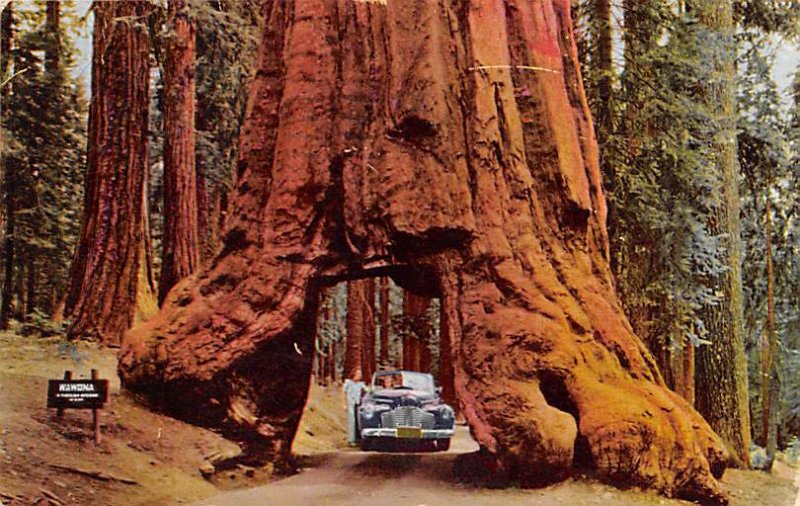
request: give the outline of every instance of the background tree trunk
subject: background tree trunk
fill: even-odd
[[[450,405],[458,412],[460,411],[455,394],[454,375],[455,375],[454,366],[456,359],[454,353],[458,348],[457,343],[454,342],[455,337],[448,322],[450,318],[458,316],[446,313],[444,301],[440,306],[440,327],[439,350],[439,385],[442,389],[442,398],[444,402]]]
[[[380,343],[380,352],[379,365],[385,368],[389,368],[390,363],[391,321],[390,310],[390,301],[389,278],[383,275],[379,282],[379,302],[380,306],[379,315]]]
[[[713,428],[731,447],[733,460],[741,467],[749,467],[750,426],[748,396],[747,362],[744,349],[740,242],[738,174],[736,161],[735,100],[735,58],[733,4],[732,0],[697,0],[687,4],[698,17],[702,25],[716,35],[714,42],[721,47],[711,53],[715,76],[703,91],[705,102],[719,120],[719,128],[714,139],[709,139],[715,150],[715,167],[721,182],[720,199],[709,219],[711,234],[724,236],[723,245],[726,251],[724,262],[728,270],[720,276],[717,287],[722,293],[722,301],[706,308],[708,333],[712,343],[696,350],[696,407]]]
[[[718,481],[728,458],[719,438],[697,412],[666,386],[652,358],[626,321],[614,291],[609,267],[605,207],[592,124],[580,78],[567,0],[529,2],[501,0],[390,2],[271,1],[265,3],[266,27],[242,138],[240,174],[230,208],[222,252],[197,279],[183,282],[171,292],[159,316],[132,333],[121,355],[120,372],[125,387],[162,400],[172,413],[194,422],[217,426],[244,446],[249,459],[286,465],[309,386],[317,294],[321,284],[387,273],[405,289],[442,299],[456,350],[455,390],[488,469],[528,485],[569,476],[576,451],[603,479],[654,488],[668,494],[724,503]]]
[[[431,359],[430,346],[431,333],[432,331],[428,313],[431,302],[430,298],[414,294],[413,292],[406,291],[404,295],[404,315],[410,328],[411,334],[407,337],[410,341],[410,356],[409,364],[410,370],[425,372],[430,372]]]
[[[45,58],[45,71],[50,74],[55,74],[58,70],[60,66],[61,49],[60,30],[61,6],[60,1],[56,0],[46,1],[45,12],[47,35],[52,40],[46,45]]]
[[[356,381],[368,381],[370,377],[369,355],[370,341],[374,351],[374,333],[373,312],[371,302],[374,298],[374,290],[370,290],[370,285],[374,284],[372,279],[363,279],[348,282],[347,289],[346,339],[345,364],[344,378]],[[372,300],[369,294],[373,295]]]
[[[766,448],[766,460],[765,469],[770,470],[774,462],[777,445],[778,429],[780,422],[780,385],[778,339],[775,324],[774,279],[772,237],[772,223],[770,198],[771,184],[771,176],[767,174],[767,192],[765,196],[765,223],[767,298],[766,341],[762,349],[763,358],[761,362],[762,417],[763,437]]]
[[[72,323],[68,333],[71,338],[95,339],[105,343],[118,344],[133,320],[136,309],[142,254],[144,246],[143,205],[148,167],[147,143],[150,69],[147,18],[150,6],[147,1],[94,2],[94,20],[92,78],[92,98],[90,107],[89,146],[84,213],[80,236],[70,273],[70,285],[65,310]]]
[[[159,303],[163,302],[168,292],[177,282],[193,273],[198,267],[200,260],[200,244],[198,232],[198,210],[197,177],[195,165],[195,27],[184,0],[170,0],[168,7],[168,17],[171,34],[166,40],[166,57],[164,81],[164,126],[165,130],[164,183],[164,228],[163,253],[159,291]]]
[[[10,319],[13,308],[13,274],[15,259],[15,246],[14,242],[15,226],[15,196],[12,185],[15,178],[13,165],[6,157],[5,134],[4,130],[0,130],[0,154],[3,158],[3,205],[4,217],[3,250],[4,256],[3,269],[2,302],[0,302],[0,329],[8,329]],[[0,91],[0,126],[7,112],[6,107],[11,89],[13,83],[5,81],[10,78],[12,66],[12,55],[14,32],[13,4],[9,3],[2,11],[2,16],[0,20],[0,55],[0,83],[5,83]]]

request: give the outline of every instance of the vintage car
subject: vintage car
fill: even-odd
[[[374,374],[371,387],[360,403],[357,409],[357,422],[361,448],[365,450],[394,449],[413,451],[446,451],[450,445],[450,439],[454,433],[454,410],[440,399],[440,388],[436,388],[432,375],[424,373],[407,371],[382,371]]]

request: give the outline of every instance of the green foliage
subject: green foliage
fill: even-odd
[[[196,156],[198,171],[206,178],[209,196],[218,192],[227,193],[232,185],[238,156],[239,131],[244,118],[248,90],[252,75],[261,22],[261,2],[257,0],[243,0],[235,2],[207,1],[191,4],[198,22],[197,49],[197,94],[198,100]]]
[[[261,0],[242,0],[234,2],[211,0],[188,1],[188,11],[196,26],[196,123],[195,148],[196,168],[204,187],[197,190],[207,198],[199,203],[206,206],[205,213],[209,221],[219,219],[213,206],[213,197],[228,194],[233,184],[238,156],[240,126],[243,122],[249,86],[253,72],[261,21]],[[160,250],[163,225],[163,145],[164,141],[163,102],[164,45],[167,39],[174,36],[166,21],[166,5],[162,2],[150,18],[153,49],[161,72],[153,76],[150,113],[151,125],[149,134],[151,167],[150,182],[150,215],[151,237],[155,252]],[[154,269],[158,271],[160,255],[155,255]]]
[[[710,231],[707,218],[719,203],[720,181],[717,171],[708,169],[713,163],[713,140],[720,129],[719,120],[704,106],[703,85],[714,77],[708,50],[724,50],[716,34],[708,32],[686,15],[673,12],[666,2],[635,3],[626,15],[629,31],[625,33],[626,59],[617,91],[616,129],[601,150],[606,163],[614,172],[606,175],[608,195],[612,210],[609,227],[612,231],[612,261],[622,298],[638,332],[659,349],[680,345],[687,339],[696,345],[709,340],[702,308],[718,303],[720,295],[715,283],[724,271],[721,237]]]
[[[63,14],[58,32],[54,34],[44,20],[45,2],[38,2],[28,10],[16,10],[17,32],[11,57],[16,78],[12,82],[3,124],[12,140],[3,154],[6,180],[4,199],[12,201],[16,226],[14,237],[17,264],[14,275],[20,278],[24,273],[27,295],[33,306],[26,309],[30,315],[37,311],[51,312],[66,286],[72,253],[79,231],[85,167],[87,105],[81,83],[69,74],[75,63],[75,51],[72,40],[76,24],[72,2],[61,2]],[[47,54],[56,55],[58,67],[47,67],[45,60]]]
[[[725,238],[711,233],[708,220],[719,201],[721,182],[711,169],[714,143],[724,120],[704,105],[706,84],[718,78],[710,64],[728,50],[718,34],[708,31],[672,0],[649,2],[624,1],[623,58],[616,58],[613,131],[600,136],[607,197],[609,201],[612,263],[620,295],[636,330],[656,352],[682,344],[686,338],[695,345],[715,338],[708,334],[703,308],[718,303],[721,295],[716,283],[722,273]],[[794,113],[788,117],[783,95],[772,77],[774,58],[770,51],[777,42],[796,40],[799,32],[800,4],[775,0],[741,0],[734,2],[738,53],[737,140],[741,181],[740,188],[744,329],[750,358],[750,381],[755,433],[759,433],[760,383],[758,355],[766,317],[765,198],[772,202],[773,252],[775,271],[776,326],[781,345],[783,437],[800,433],[800,270],[800,227],[798,223],[800,200],[800,72],[794,84]],[[577,11],[578,41],[590,105],[595,111],[599,106],[597,84],[603,76],[592,61],[598,22],[593,19],[595,0],[584,0]]]
[[[747,347],[750,353],[750,376],[754,433],[761,434],[761,391],[762,377],[759,368],[759,354],[765,343],[767,312],[766,233],[765,229],[766,201],[770,201],[772,229],[771,241],[774,270],[775,325],[779,342],[782,385],[781,424],[783,437],[800,433],[800,353],[800,301],[797,296],[800,285],[800,267],[797,261],[800,256],[800,229],[798,223],[800,179],[797,173],[797,129],[783,105],[779,87],[772,77],[774,58],[770,41],[761,34],[751,32],[744,35],[739,79],[738,156],[743,175],[742,194],[742,236],[744,248],[743,277]]]
[[[50,315],[43,312],[37,308],[30,313],[27,320],[23,324],[20,331],[21,335],[34,335],[40,337],[65,336],[69,324],[69,320],[54,320]]]

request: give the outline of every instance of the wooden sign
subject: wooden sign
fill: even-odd
[[[85,380],[72,380],[72,371],[65,371],[63,380],[48,380],[47,408],[57,408],[57,418],[62,419],[65,409],[92,409],[94,440],[96,444],[100,444],[101,440],[100,425],[100,415],[98,410],[103,408],[104,404],[108,401],[108,390],[109,384],[108,380],[100,380],[97,369],[91,369],[91,379]]]
[[[108,380],[49,380],[48,384],[47,407],[50,408],[83,409],[101,409],[108,399]]]

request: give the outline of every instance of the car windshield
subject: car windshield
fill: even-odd
[[[404,388],[434,393],[435,388],[433,378],[430,374],[403,371],[390,373],[376,374],[374,381],[374,387],[377,389],[385,389]]]

